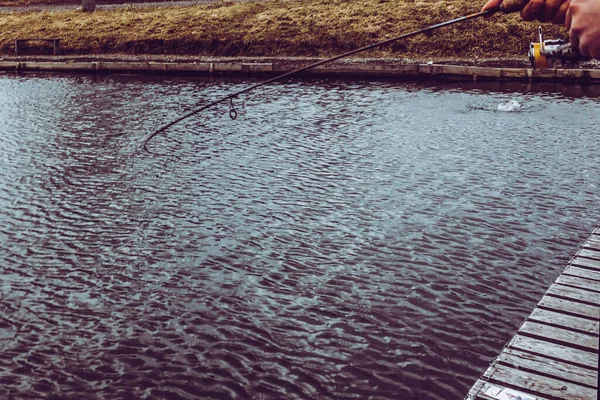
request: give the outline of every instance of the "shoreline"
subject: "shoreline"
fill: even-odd
[[[208,57],[186,56],[145,56],[120,55],[116,56],[13,56],[0,57],[0,71],[31,72],[43,71],[58,72],[118,73],[189,75],[276,75],[290,72],[321,59],[317,58],[289,57],[282,58],[262,57]],[[497,59],[463,60],[457,59],[417,60],[389,58],[350,58],[322,65],[303,72],[298,75],[411,79],[418,80],[495,80],[576,82],[584,83],[593,82],[600,82],[600,70],[595,63],[586,63],[583,68],[549,69],[533,70],[526,59]]]

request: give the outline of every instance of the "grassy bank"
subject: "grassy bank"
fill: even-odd
[[[28,37],[61,37],[62,54],[105,54],[118,53],[141,54],[191,54],[209,56],[329,56],[479,10],[481,4],[463,0],[330,0],[278,1],[269,0],[262,2],[240,3],[222,2],[207,6],[144,8],[127,7],[122,9],[83,13],[78,11],[34,12],[26,13],[0,12],[0,52],[11,55],[14,51],[14,39]],[[467,59],[495,57],[524,57],[530,41],[536,38],[538,24],[521,22],[517,15],[499,15],[491,18],[470,21],[390,45],[382,50],[363,54],[365,56],[386,56],[416,58],[434,58],[453,57]],[[549,25],[545,28],[548,37],[565,37],[565,32],[559,27]]]
[[[11,7],[34,6],[60,6],[69,5],[82,6],[82,0],[0,0],[0,7]],[[155,3],[160,2],[168,3],[179,0],[96,0],[96,5],[98,6],[102,5],[135,4],[143,4],[151,2]],[[208,4],[208,1],[204,2]]]

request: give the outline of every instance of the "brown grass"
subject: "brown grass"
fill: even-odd
[[[128,8],[90,13],[75,11],[14,13],[0,12],[0,52],[12,54],[14,38],[37,37],[60,37],[63,54],[102,54],[119,53],[142,54],[188,54],[212,56],[329,56],[479,10],[480,5],[463,0],[268,0],[263,2],[241,3],[218,3],[208,6],[145,8]],[[499,15],[491,18],[470,21],[390,45],[380,51],[366,55],[418,58],[437,57],[477,58],[525,56],[530,41],[537,38],[537,24],[522,22],[517,15]],[[547,37],[565,37],[563,28],[547,26]]]
[[[0,0],[0,6],[8,7],[23,6],[41,6],[49,5],[53,6],[68,5],[77,5],[81,6],[82,2],[81,0]],[[151,1],[161,1],[168,2],[172,0],[97,0],[96,3],[97,5],[104,4],[122,4],[143,3]]]

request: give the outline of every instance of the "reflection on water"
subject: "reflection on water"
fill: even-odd
[[[389,82],[316,81],[283,83],[262,89],[238,102],[239,120],[230,122],[225,106],[191,118],[150,143],[152,151],[168,155],[159,157],[139,151],[144,137],[161,124],[248,82],[166,78],[26,76],[0,77],[0,280],[0,397],[173,398],[359,398],[461,399],[562,269],[598,219],[600,175],[597,162],[599,105],[587,87],[541,87],[531,92],[526,86],[422,86]],[[512,101],[519,102],[520,112],[490,112]]]

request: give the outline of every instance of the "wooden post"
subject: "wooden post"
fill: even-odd
[[[85,12],[94,12],[96,7],[95,2],[95,0],[82,0],[82,11]]]
[[[53,39],[52,41],[53,45],[53,49],[54,55],[58,55],[60,50],[60,39]]]

